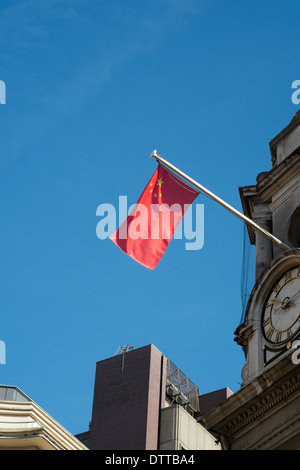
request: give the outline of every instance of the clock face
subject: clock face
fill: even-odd
[[[262,315],[261,325],[263,334],[266,342],[274,346],[281,346],[290,342],[300,330],[300,266],[298,265],[286,271],[273,287],[266,301]]]

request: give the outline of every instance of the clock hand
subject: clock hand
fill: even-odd
[[[285,307],[289,304],[291,300],[295,298],[300,292],[300,290],[298,291],[290,298],[286,301],[283,301],[281,306],[276,310],[275,310],[274,314],[276,314],[281,308]]]
[[[300,290],[294,294],[289,300],[287,303],[287,304],[300,293]]]

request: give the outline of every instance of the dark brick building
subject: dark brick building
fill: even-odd
[[[198,421],[201,416],[200,397],[200,392],[197,386],[154,346],[151,344],[140,348],[121,353],[107,359],[97,362],[96,368],[92,417],[89,431],[76,436],[92,450],[149,450],[168,449],[172,450],[185,449],[218,449],[214,436],[204,429]],[[203,396],[202,403],[205,411],[225,400],[232,393],[226,388]]]

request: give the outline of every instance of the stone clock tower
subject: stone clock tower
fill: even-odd
[[[270,143],[272,168],[258,175],[256,184],[240,188],[241,201],[245,215],[272,234],[291,249],[284,251],[276,246],[264,236],[248,227],[250,242],[255,245],[255,284],[249,299],[243,323],[235,331],[235,341],[242,347],[245,354],[245,362],[242,372],[242,384],[241,389],[201,419],[202,423],[210,430],[218,434],[225,449],[249,450],[264,449],[283,450],[300,449],[300,351],[297,347],[300,342],[300,110],[291,121]]]
[[[238,328],[236,341],[243,346],[246,356],[246,363],[242,372],[243,385],[250,382],[285,356],[289,354],[294,341],[299,337],[300,329],[300,177],[300,113],[298,112],[287,127],[270,142],[270,147],[272,159],[272,167],[271,171],[258,174],[256,186],[250,186],[239,188],[243,207],[245,214],[290,247],[288,251],[283,251],[271,243],[268,239],[249,228],[250,242],[256,245],[256,282],[248,304],[244,323]]]

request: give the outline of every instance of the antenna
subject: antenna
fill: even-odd
[[[118,349],[115,354],[115,356],[121,354],[123,354],[129,351],[134,349],[134,346],[132,346],[127,343],[126,342],[125,346],[120,345]]]

